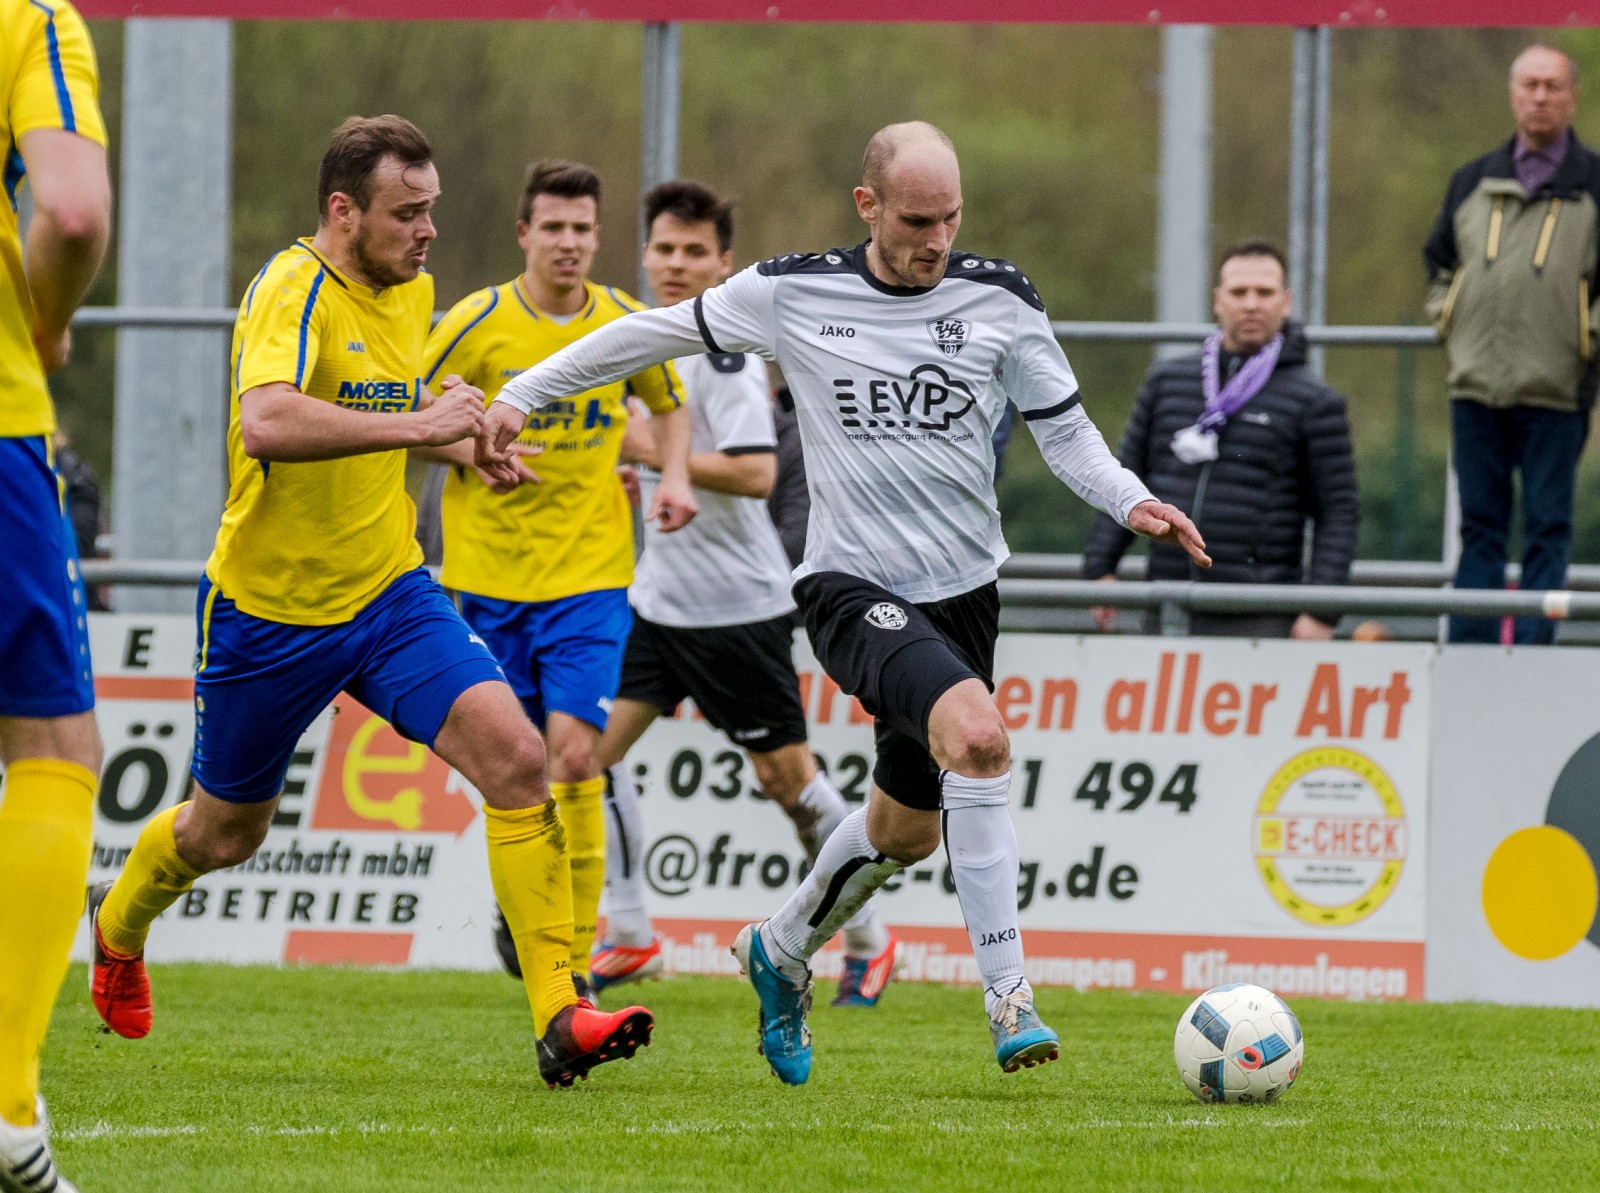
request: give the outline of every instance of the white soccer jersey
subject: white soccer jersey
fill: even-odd
[[[738,625],[770,620],[792,610],[790,566],[764,500],[696,489],[699,513],[685,528],[666,534],[654,523],[646,523],[643,552],[628,597],[639,615],[660,625],[688,628]],[[740,353],[689,356],[675,362],[688,397],[692,427],[691,452],[702,453],[775,452],[776,437],[765,365],[755,356]],[[639,470],[646,509],[660,476],[649,468]]]
[[[1075,376],[1051,331],[1041,299],[1018,267],[1003,260],[952,252],[943,281],[927,289],[890,286],[870,274],[864,244],[854,249],[782,256],[748,268],[688,304],[629,315],[593,333],[508,383],[497,398],[525,411],[689,351],[754,352],[779,364],[793,393],[812,497],[806,554],[794,577],[835,570],[880,584],[908,601],[922,603],[953,597],[992,581],[1007,555],[993,489],[992,431],[1009,396],[1027,421],[1053,471],[1081,497],[1124,523],[1134,505],[1154,499],[1139,479],[1121,467],[1082,408]]]

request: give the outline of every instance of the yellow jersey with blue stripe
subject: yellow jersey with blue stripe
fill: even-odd
[[[309,396],[353,410],[391,413],[415,410],[421,391],[421,371],[433,300],[433,279],[424,272],[408,283],[376,290],[343,275],[304,238],[271,259],[247,289],[235,325],[232,350],[233,378],[228,443],[230,488],[219,534],[206,570],[215,587],[251,616],[287,624],[330,625],[349,621],[402,574],[420,565],[423,557],[415,539],[415,509],[404,487],[406,452],[394,449],[322,461],[274,462],[253,459],[243,451],[239,397],[256,387],[282,381]]]
[[[0,144],[7,146],[3,180],[9,201],[0,205],[0,437],[49,435],[55,428],[54,410],[32,337],[33,312],[26,279],[17,213],[17,191],[25,172],[19,144],[27,133],[47,128],[76,133],[104,146],[107,138],[98,103],[98,75],[93,47],[82,18],[66,0],[0,0],[0,91],[7,99],[0,107]]]
[[[681,383],[670,362],[632,377],[544,407],[531,415],[518,442],[543,448],[528,464],[542,481],[496,496],[471,469],[453,468],[445,485],[442,513],[444,560],[441,581],[449,588],[500,600],[539,602],[631,584],[634,562],[631,511],[616,473],[630,393],[639,396],[654,414],[667,414],[684,400]],[[601,326],[643,306],[618,289],[586,283],[587,301],[580,313],[564,321],[534,307],[520,278],[470,295],[452,308],[429,337],[425,383],[434,387],[452,373],[483,390],[489,402],[510,379]]]

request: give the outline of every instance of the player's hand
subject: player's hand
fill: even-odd
[[[58,335],[52,335],[35,329],[33,333],[33,341],[44,372],[49,375],[64,366],[69,361],[72,345],[72,337],[70,328],[64,330]]]
[[[1292,625],[1290,635],[1291,639],[1311,641],[1326,641],[1334,639],[1335,628],[1330,626],[1308,614],[1300,614]]]
[[[1116,621],[1117,611],[1114,606],[1092,606],[1090,612],[1098,632],[1109,633],[1114,630]],[[1099,577],[1099,583],[1117,583],[1118,577],[1114,574]]]
[[[698,512],[698,505],[693,495],[691,487],[685,482],[669,478],[664,478],[657,488],[645,520],[657,522],[663,532],[677,531],[687,525]]]
[[[625,463],[642,465],[657,470],[661,469],[661,456],[659,444],[652,422],[642,404],[636,398],[629,401],[630,412],[620,447],[620,459]]]
[[[1156,542],[1179,545],[1198,566],[1211,567],[1212,561],[1205,551],[1205,543],[1197,528],[1187,515],[1173,505],[1147,500],[1135,506],[1128,516],[1127,525],[1129,529]]]
[[[504,495],[525,484],[541,484],[541,479],[524,461],[543,452],[543,444],[512,443],[509,449],[509,460],[503,463],[493,463],[475,468],[491,491],[499,495]]]
[[[640,505],[642,498],[642,491],[637,470],[630,466],[625,465],[617,467],[617,474],[621,483],[630,506],[635,508]]]
[[[462,381],[459,376],[452,375],[445,377],[441,391],[420,406],[417,413],[424,423],[424,444],[430,446],[443,446],[475,436],[484,422],[484,396],[481,390]]]
[[[510,455],[509,448],[524,427],[527,418],[522,411],[506,402],[496,401],[490,405],[484,416],[479,430],[475,450],[476,460],[479,468],[494,463],[505,463]]]

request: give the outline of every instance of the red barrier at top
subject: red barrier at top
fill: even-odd
[[[1494,27],[1589,26],[1600,24],[1600,0],[1526,0],[1517,6],[1486,0],[1348,0],[1095,0],[923,0],[910,6],[902,0],[559,0],[459,0],[444,6],[433,0],[80,0],[79,9],[88,17],[212,17],[241,19],[472,20],[728,21],[1069,23],[1324,26]]]

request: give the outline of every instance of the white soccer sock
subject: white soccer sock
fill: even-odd
[[[850,814],[823,843],[814,867],[785,905],[761,927],[762,939],[774,964],[797,984],[805,981],[808,959],[860,910],[881,885],[904,867],[873,848],[867,836],[865,807]]]
[[[606,833],[607,850],[603,907],[606,920],[605,943],[634,947],[645,947],[653,939],[653,927],[647,910],[644,879],[644,829],[637,788],[625,760],[609,768],[605,801],[613,830]]]
[[[1024,974],[1017,905],[1018,846],[1008,807],[1010,773],[991,778],[973,778],[946,771],[941,777],[945,841],[959,900],[985,991],[985,1008],[991,1015],[1002,998],[1020,988],[1031,992]]]
[[[796,834],[809,859],[815,864],[822,845],[849,815],[849,810],[843,798],[825,774],[819,771],[801,792],[798,801],[800,816],[796,818]],[[842,926],[847,956],[870,958],[875,957],[889,946],[889,934],[869,902]]]

